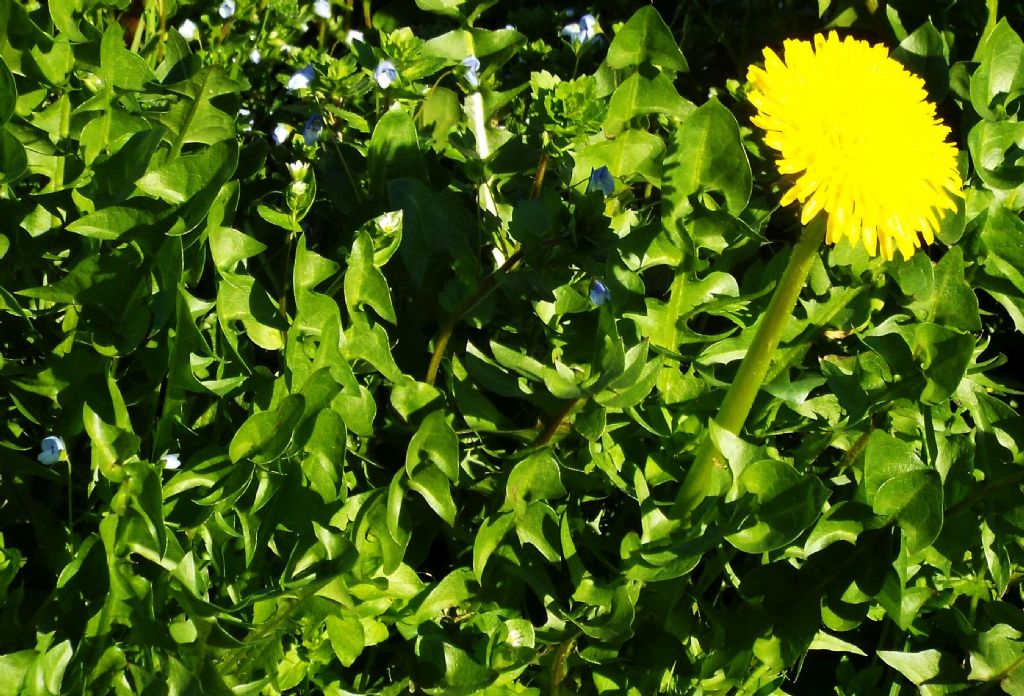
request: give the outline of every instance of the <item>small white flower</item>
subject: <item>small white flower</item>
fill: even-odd
[[[314,14],[319,17],[325,19],[330,19],[332,13],[330,0],[315,0],[313,7]]]
[[[236,8],[236,3],[232,0],[223,0],[218,9],[218,14],[224,19],[229,19],[235,14]]]
[[[346,34],[344,42],[351,47],[354,42],[358,41],[365,44],[365,37],[363,32],[354,29],[350,29]]]
[[[379,216],[376,221],[377,226],[384,234],[395,234],[401,227],[403,219],[403,212],[400,210],[387,212]]]
[[[388,60],[382,60],[376,67],[374,71],[374,77],[381,89],[386,89],[394,82],[398,79],[398,73],[393,63]]]
[[[250,61],[254,64],[259,64],[262,58],[261,53],[258,48],[253,48],[249,55]]]
[[[309,168],[309,162],[296,161],[286,165],[293,180],[301,180],[305,178]]]
[[[52,465],[62,460],[66,448],[63,440],[57,436],[48,436],[41,441],[41,451],[37,458],[39,462],[45,465]]]
[[[307,88],[313,80],[315,75],[312,65],[307,65],[306,67],[292,75],[287,84],[287,89],[291,91],[303,89]]]
[[[178,453],[168,453],[161,456],[159,461],[162,463],[164,469],[169,470],[175,470],[180,468],[181,464]]]
[[[293,131],[292,127],[285,124],[278,123],[275,128],[272,134],[272,139],[276,145],[280,145],[287,141]]]
[[[198,31],[197,25],[191,19],[186,19],[181,24],[178,29],[179,34],[187,41],[191,41],[196,39]]]

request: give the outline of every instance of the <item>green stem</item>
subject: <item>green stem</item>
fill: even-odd
[[[478,156],[482,163],[486,162],[491,153],[490,145],[487,137],[483,98],[479,91],[475,91],[466,96],[466,109],[470,117],[470,129],[475,137]],[[481,206],[494,217],[498,216],[496,204],[491,191],[489,180],[486,176],[481,183],[479,191]]]
[[[823,221],[820,217],[805,229],[789,260],[768,307],[759,324],[753,339],[715,419],[717,425],[736,436],[740,434],[755,398],[761,387],[783,332],[789,321],[823,237]],[[725,465],[722,456],[709,437],[701,448],[695,461],[687,473],[677,497],[673,510],[674,515],[685,517],[711,493],[715,469],[722,469]]]
[[[425,378],[427,384],[433,385],[436,379],[437,374],[451,336],[459,322],[494,290],[507,273],[515,268],[520,262],[522,258],[521,248],[511,256],[496,270],[482,281],[474,294],[466,298],[455,308],[442,327],[437,336],[434,348]]]

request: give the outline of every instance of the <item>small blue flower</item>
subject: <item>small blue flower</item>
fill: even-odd
[[[318,141],[322,132],[324,123],[321,114],[314,114],[309,117],[304,126],[303,133],[303,138],[306,145],[311,146]]]
[[[602,166],[597,169],[592,171],[586,192],[599,191],[605,196],[609,196],[614,192],[615,182],[612,176],[606,166]]]
[[[590,14],[586,14],[580,18],[578,22],[574,22],[564,26],[560,33],[572,43],[578,45],[584,44],[591,40],[598,32],[598,24],[596,18]]]
[[[568,39],[572,43],[579,43],[580,27],[578,23],[571,23],[564,26],[561,31],[560,34]]]
[[[350,48],[356,40],[357,41],[365,44],[365,38],[364,33],[358,30],[351,29],[347,31],[344,41]]]
[[[37,460],[44,465],[52,465],[64,459],[65,443],[59,436],[48,436],[41,441],[41,453],[37,456]]]
[[[476,57],[471,55],[462,60],[462,65],[466,68],[465,76],[468,83],[474,88],[479,87],[479,79],[478,72],[480,68],[480,62]]]
[[[218,14],[224,19],[229,19],[235,14],[236,8],[236,3],[232,0],[223,0],[218,9]]]
[[[594,37],[597,33],[598,26],[596,18],[590,14],[586,14],[579,19],[580,35],[580,42],[585,43]]]
[[[316,16],[325,19],[330,19],[332,12],[330,0],[316,0],[313,5],[313,11]]]
[[[287,84],[287,89],[291,91],[307,88],[313,80],[315,75],[312,65],[308,65],[292,75]]]
[[[386,89],[394,82],[398,79],[398,73],[393,63],[388,60],[382,60],[376,67],[374,71],[374,77],[381,89]]]
[[[597,306],[601,306],[611,299],[611,292],[604,283],[599,280],[595,279],[591,285],[589,296],[592,303]]]
[[[249,55],[250,61],[254,64],[260,64],[262,57],[261,53],[258,48],[253,48]]]
[[[273,142],[277,145],[281,145],[289,139],[293,129],[286,124],[278,123],[275,127],[272,136]]]

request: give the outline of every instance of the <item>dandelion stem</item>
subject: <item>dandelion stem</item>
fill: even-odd
[[[819,218],[806,227],[792,254],[765,313],[761,319],[749,348],[715,418],[717,425],[736,436],[740,434],[755,398],[761,387],[782,333],[789,321],[794,307],[805,282],[823,236],[823,218]],[[712,491],[715,470],[725,466],[722,456],[709,437],[701,448],[695,461],[687,473],[675,502],[673,513],[680,518],[689,515]]]

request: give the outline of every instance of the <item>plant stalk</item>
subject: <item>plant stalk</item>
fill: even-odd
[[[734,435],[740,434],[755,398],[761,387],[783,332],[789,321],[823,237],[824,218],[820,217],[805,228],[792,254],[740,367],[721,405],[715,421],[719,426]],[[673,507],[673,516],[686,517],[707,497],[712,494],[713,477],[715,470],[725,468],[723,457],[709,437],[702,446],[695,461],[687,473]]]
[[[478,157],[484,163],[491,154],[489,142],[487,138],[483,99],[482,94],[477,90],[466,96],[466,109],[469,113],[470,119],[470,127],[475,137]],[[480,187],[480,198],[482,206],[492,215],[497,217],[496,205],[490,189],[489,181],[485,178]]]
[[[438,333],[434,348],[424,381],[428,384],[433,385],[450,339],[458,323],[496,288],[505,275],[519,264],[522,258],[522,248],[513,254],[497,269],[482,281],[474,294],[466,298],[455,308]]]

